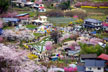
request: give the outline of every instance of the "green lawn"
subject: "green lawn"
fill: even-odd
[[[41,33],[33,33],[35,37],[38,37],[42,35]]]
[[[102,38],[100,39],[107,38],[108,37],[108,33],[103,33],[99,34],[96,34],[97,37]]]
[[[68,38],[63,41],[64,42],[71,41],[73,39],[70,38]]]
[[[9,26],[3,27],[4,30],[9,29],[7,30],[12,29],[15,27],[9,27],[7,27]]]
[[[25,26],[28,28],[33,29],[37,27],[36,25],[32,25],[30,24]]]
[[[37,13],[36,12],[28,11],[18,11],[18,14],[27,13],[31,14],[30,15],[30,17],[33,17],[37,15]]]

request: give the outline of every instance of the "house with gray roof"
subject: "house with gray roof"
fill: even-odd
[[[92,60],[97,58],[97,54],[81,54],[80,56],[80,60],[81,62],[85,62],[86,59],[91,59],[89,60],[93,59]]]
[[[88,59],[87,61],[86,59],[84,65],[77,65],[78,72],[104,72],[105,62],[104,60],[94,60],[96,59],[92,60]]]
[[[90,71],[97,72],[104,72],[105,61],[101,60],[85,60],[85,70],[86,72]]]
[[[92,28],[97,30],[101,29],[102,25],[102,21],[96,20],[97,19],[93,19],[87,18],[89,19],[85,19],[84,22],[83,26],[86,28]]]

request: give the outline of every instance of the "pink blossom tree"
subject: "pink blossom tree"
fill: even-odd
[[[3,37],[0,36],[0,42],[4,41],[3,40]]]
[[[52,42],[50,41],[46,41],[45,46],[47,50],[51,50],[53,47],[52,46]]]
[[[18,13],[14,11],[15,12],[10,12],[4,13],[1,15],[0,16],[1,17],[11,18],[16,17],[16,16]]]
[[[9,47],[4,45],[5,44],[0,44],[0,64],[4,63],[3,64],[5,65],[1,65],[0,70],[0,72],[34,72],[35,70],[39,72],[41,72],[42,70],[42,72],[47,70],[47,68],[41,65],[39,65],[35,64],[35,61],[29,60],[28,61],[27,56],[28,52],[20,50],[16,50],[14,47],[13,49],[10,45]]]
[[[3,26],[3,23],[1,19],[0,21],[0,28],[4,27]]]

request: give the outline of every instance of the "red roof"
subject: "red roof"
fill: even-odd
[[[108,23],[104,22],[103,23],[102,22],[103,26],[108,26]]]
[[[108,55],[106,54],[102,54],[99,56],[97,57],[100,58],[104,60],[108,60]]]
[[[29,18],[29,15],[25,15],[27,16],[22,16],[16,18],[24,20]]]
[[[44,7],[39,7],[40,9],[44,9]]]

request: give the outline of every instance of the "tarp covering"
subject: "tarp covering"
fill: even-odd
[[[29,15],[29,13],[25,13],[16,15],[17,16],[22,16]]]
[[[96,31],[92,31],[94,32],[91,32],[91,34],[96,34]]]
[[[29,13],[26,13],[22,14],[16,15],[17,18],[23,20],[30,18],[29,17]]]

